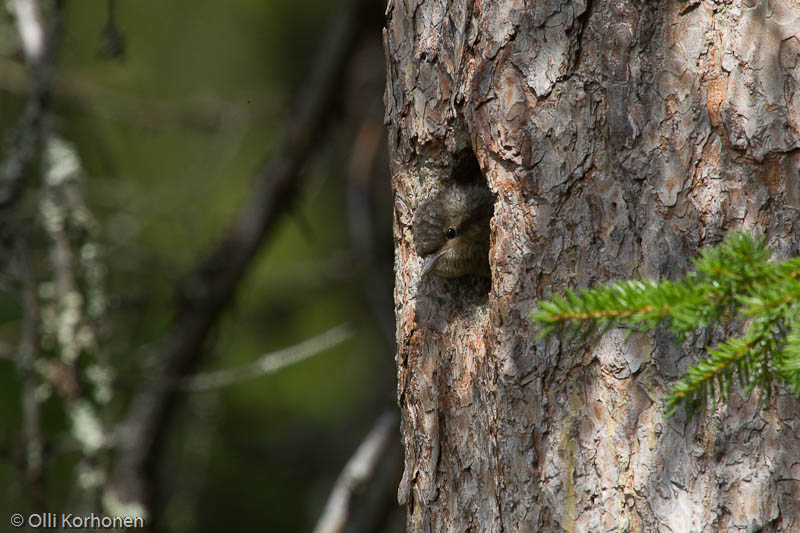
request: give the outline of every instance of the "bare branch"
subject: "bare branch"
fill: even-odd
[[[43,442],[39,404],[36,394],[37,381],[34,366],[39,356],[37,326],[40,319],[39,308],[36,295],[36,288],[32,270],[24,243],[21,238],[17,245],[17,252],[23,300],[22,332],[16,360],[17,367],[21,380],[23,430],[26,450],[25,457],[26,476],[32,492],[32,509],[42,510],[44,503]]]
[[[253,379],[257,377],[270,374],[319,354],[349,339],[354,333],[352,326],[345,323],[332,328],[325,332],[295,345],[278,351],[265,354],[252,363],[236,368],[198,374],[184,378],[180,381],[180,385],[183,389],[193,391],[203,391],[220,388]]]
[[[11,137],[7,142],[4,158],[0,163],[0,207],[5,207],[15,202],[20,192],[24,170],[36,154],[36,146],[42,136],[52,76],[52,62],[56,45],[59,40],[61,30],[63,2],[59,0],[55,2],[55,7],[50,28],[45,32],[37,0],[14,0],[13,4],[17,17],[17,24],[32,81],[29,100],[25,110]]]
[[[299,195],[302,183],[301,171],[304,164],[316,150],[324,132],[351,52],[363,27],[359,22],[360,10],[371,4],[366,0],[357,0],[348,3],[337,15],[322,43],[311,73],[297,102],[296,110],[285,132],[281,146],[257,180],[251,202],[237,214],[228,231],[212,252],[182,284],[175,324],[155,349],[159,370],[167,381],[179,380],[194,369],[202,358],[205,339],[223,309],[231,300],[253,257],[278,219]],[[152,492],[153,472],[161,438],[170,418],[179,390],[150,383],[136,394],[122,428],[117,457],[118,461],[115,477],[115,495],[122,502],[147,505]]]
[[[350,459],[339,476],[335,484],[320,518],[313,533],[338,533],[343,532],[350,519],[350,504],[355,492],[370,479],[380,459],[390,444],[397,429],[398,418],[395,412],[386,412],[380,416],[373,428]]]
[[[0,164],[0,208],[12,204],[19,194],[24,169],[37,153],[37,144],[43,136],[46,108],[45,104],[50,86],[53,52],[60,33],[62,6],[61,2],[56,2],[51,27],[45,28],[37,0],[13,0],[11,4],[16,16],[17,26],[32,83],[28,104],[20,121],[5,147],[4,157]],[[8,224],[5,229],[17,235],[10,235],[15,244],[23,304],[21,340],[16,355],[16,363],[21,383],[23,428],[25,440],[25,460],[26,476],[32,490],[32,504],[35,509],[42,510],[44,502],[43,441],[39,403],[36,392],[37,380],[34,368],[39,356],[38,327],[40,320],[40,311],[36,294],[36,282],[28,256],[25,239],[19,232],[16,224]],[[3,218],[14,217],[14,213],[2,213]]]

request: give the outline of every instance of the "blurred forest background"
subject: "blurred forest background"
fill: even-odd
[[[152,531],[312,531],[343,469],[378,420],[385,439],[370,464],[370,483],[349,501],[348,531],[401,530],[404,517],[394,498],[400,472],[399,432],[395,415],[391,202],[383,118],[384,59],[381,40],[383,2],[153,0],[109,1],[7,0],[0,6],[0,467],[2,530],[11,514],[39,512],[149,512]],[[29,22],[43,31],[44,47],[40,55],[19,35]],[[272,373],[278,351],[278,359],[309,357]]]

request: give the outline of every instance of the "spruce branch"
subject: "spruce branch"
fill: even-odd
[[[768,262],[772,254],[763,236],[754,237],[737,231],[717,246],[706,248],[693,262],[695,270],[679,281],[630,280],[578,290],[566,289],[564,295],[555,294],[539,302],[530,317],[540,326],[540,336],[570,332],[586,338],[595,338],[613,327],[621,327],[631,331],[647,331],[664,324],[681,340],[705,329],[734,324],[746,327],[743,335],[730,338],[709,349],[705,358],[690,368],[671,388],[665,403],[667,414],[671,415],[686,401],[691,407],[708,398],[712,403],[726,399],[736,377],[747,395],[758,387],[770,395],[773,378],[782,382],[800,396],[800,257],[780,262]]]

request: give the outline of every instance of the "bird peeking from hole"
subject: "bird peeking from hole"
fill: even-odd
[[[435,274],[442,277],[453,278],[469,275],[490,276],[488,256],[489,250],[489,222],[493,215],[494,197],[486,184],[464,184],[456,182],[444,189],[432,199],[425,202],[418,207],[412,229],[415,245],[417,252],[424,260],[421,275]]]

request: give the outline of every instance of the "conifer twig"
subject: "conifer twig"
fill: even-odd
[[[744,233],[734,233],[717,246],[705,249],[693,262],[696,271],[677,281],[629,280],[589,289],[565,290],[565,295],[554,295],[548,300],[540,301],[530,317],[540,325],[540,337],[564,330],[595,338],[614,326],[632,330],[647,331],[664,324],[681,340],[699,330],[732,322],[748,323],[744,335],[729,339],[708,350],[706,358],[691,367],[671,388],[665,407],[670,415],[684,402],[709,397],[712,401],[726,399],[735,374],[747,394],[758,387],[769,394],[773,378],[779,379],[800,395],[800,257],[780,262],[769,262],[771,253],[763,236],[753,237]]]

